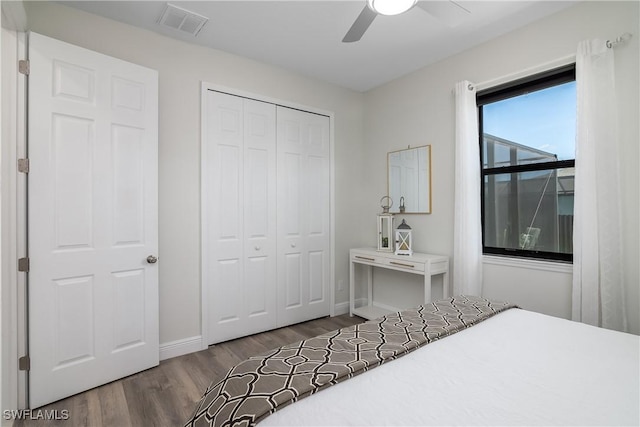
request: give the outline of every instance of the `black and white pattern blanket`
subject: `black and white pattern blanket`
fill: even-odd
[[[424,345],[474,325],[500,312],[517,306],[507,303],[497,302],[478,297],[458,296],[424,305],[414,309],[388,315],[381,318],[341,329],[276,349],[260,356],[252,357],[232,368],[223,379],[211,385],[197,404],[195,412],[185,425],[190,426],[252,426],[275,411],[300,399],[406,354]]]

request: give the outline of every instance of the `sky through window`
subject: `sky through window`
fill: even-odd
[[[570,82],[489,104],[483,105],[483,132],[530,147],[557,155],[559,160],[575,159],[576,87],[575,81]]]

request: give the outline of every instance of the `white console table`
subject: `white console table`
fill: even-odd
[[[443,297],[448,297],[449,256],[415,253],[410,256],[395,255],[391,252],[380,252],[371,248],[350,249],[350,315],[356,315],[368,319],[373,319],[390,313],[391,311],[374,304],[373,295],[373,267],[406,272],[424,276],[424,303],[431,302],[431,284],[433,275],[443,274]],[[355,264],[366,265],[367,285],[367,305],[355,307]]]

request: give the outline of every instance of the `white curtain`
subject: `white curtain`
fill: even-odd
[[[575,191],[574,208],[574,249],[572,315],[573,320],[597,326],[623,331],[627,331],[627,318],[625,310],[623,273],[621,259],[621,195],[619,171],[619,156],[615,89],[614,80],[614,52],[601,40],[590,40],[579,43],[576,60],[577,116]]]
[[[453,295],[463,294],[480,296],[482,291],[482,262],[480,185],[480,162],[478,132],[478,117],[476,99],[476,91],[474,85],[467,81],[457,82],[455,89],[455,127],[455,181],[454,230],[453,285]]]

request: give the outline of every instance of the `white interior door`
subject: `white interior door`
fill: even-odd
[[[330,265],[331,261],[330,214],[330,117],[279,106],[277,110],[278,188],[278,326],[286,325],[328,315],[330,307]]]
[[[30,68],[28,114],[30,171],[28,176],[29,290],[30,406],[34,408],[145,369],[158,364],[158,267],[149,256],[157,256],[157,72],[31,32],[29,39]]]
[[[248,335],[276,327],[276,201],[275,105],[209,90],[205,94],[204,136],[202,149],[203,165],[203,286],[207,286],[209,313],[209,344]]]

